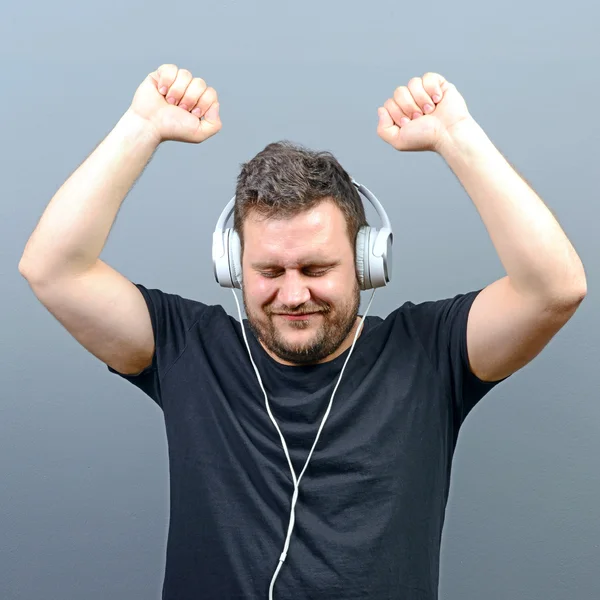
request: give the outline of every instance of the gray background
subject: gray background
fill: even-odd
[[[551,207],[580,254],[587,270],[589,295],[576,315],[535,361],[489,394],[467,418],[458,443],[442,548],[440,596],[443,600],[588,599],[599,597],[600,531],[600,421],[597,281],[600,269],[598,232],[598,9],[589,0],[550,5],[540,0],[488,4],[467,0],[444,3],[354,2],[140,2],[35,2],[3,6],[0,41],[2,56],[2,179],[0,272],[3,276],[0,429],[0,599],[145,599],[160,597],[168,516],[168,467],[162,414],[153,402],[81,348],[35,298],[16,268],[26,241],[55,191],[113,127],[147,73],[170,61],[206,79],[220,94],[223,130],[203,145],[164,143],[124,204],[101,257],[133,281],[236,310],[232,296],[214,282],[210,257],[212,227],[233,190],[239,166],[271,141],[287,138],[315,148],[332,150],[352,175],[375,193],[389,212],[395,231],[395,270],[392,285],[376,293],[371,314],[385,315],[402,302],[442,298],[487,285],[505,274],[475,208],[441,158],[428,153],[400,154],[376,136],[377,107],[412,76],[435,70],[454,82],[488,135]]]

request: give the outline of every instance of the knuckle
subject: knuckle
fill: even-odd
[[[183,104],[190,109],[195,105],[196,101],[195,95],[191,93],[189,89],[183,94],[179,104]]]
[[[401,107],[393,100],[389,99],[384,103],[384,107],[388,112],[392,118],[401,118],[404,114]]]
[[[203,112],[207,111],[210,106],[215,102],[216,98],[216,93],[213,88],[207,87],[205,91],[201,94],[197,101],[196,106]]]
[[[400,88],[399,87],[395,96],[396,101],[402,106],[411,106],[414,104],[414,100],[410,91],[405,85]]]
[[[169,87],[172,85],[175,80],[177,71],[177,67],[174,65],[169,64],[163,65],[158,69],[160,84]]]
[[[162,71],[169,70],[177,69],[176,65],[171,63],[165,63],[161,65],[158,70],[162,72]]]
[[[407,87],[405,86],[399,86],[394,92],[394,99],[399,102],[404,102],[410,94]]]
[[[207,87],[202,97],[206,97],[206,99],[212,101],[210,102],[214,102],[217,98],[217,94],[216,90],[212,87],[208,86],[210,87]]]
[[[173,64],[168,63],[160,66],[158,70],[159,73],[166,76],[173,75],[177,72],[177,66]]]
[[[187,87],[189,78],[185,74],[184,70],[179,69],[174,73],[172,78],[170,81],[172,90],[178,93],[183,95]]]
[[[188,96],[194,96],[197,101],[198,96],[202,93],[202,89],[203,89],[201,85],[197,79],[192,79],[187,87],[185,95]]]

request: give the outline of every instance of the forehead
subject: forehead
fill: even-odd
[[[266,219],[250,211],[244,223],[244,255],[251,260],[268,257],[280,259],[297,260],[304,255],[313,257],[330,256],[334,253],[340,254],[350,248],[346,222],[343,213],[331,200],[325,200],[315,206],[292,217],[283,219],[270,218]]]

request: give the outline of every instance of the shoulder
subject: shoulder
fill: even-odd
[[[141,292],[152,315],[158,321],[162,321],[171,326],[182,326],[190,328],[195,324],[212,319],[221,320],[228,317],[224,308],[217,304],[211,305],[190,297],[156,288],[147,287],[139,283],[133,283]]]
[[[396,318],[400,317],[415,326],[420,327],[449,325],[454,319],[467,315],[473,302],[481,290],[476,290],[460,293],[440,299],[419,301],[419,302],[407,301],[395,311]]]
[[[451,346],[460,347],[466,338],[466,330],[469,312],[473,302],[481,290],[475,290],[449,296],[441,299],[417,301],[408,300],[390,313],[386,319],[382,320],[379,326],[396,336],[402,336],[402,340],[411,340],[415,342],[425,350],[426,354],[432,357],[437,353],[446,351]]]

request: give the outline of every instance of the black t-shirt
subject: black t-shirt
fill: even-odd
[[[430,600],[437,599],[440,543],[449,489],[452,457],[460,427],[472,407],[496,384],[481,381],[469,370],[466,347],[466,323],[470,307],[479,290],[436,302],[406,303],[384,318],[368,315],[335,395],[331,411],[300,486],[295,523],[288,554],[274,585],[274,600]],[[162,408],[168,444],[170,479],[170,521],[163,592],[163,600],[265,599],[287,535],[293,483],[279,436],[266,410],[264,397],[248,355],[239,322],[219,307],[138,285],[148,305],[157,346],[152,365],[136,376],[121,375],[150,396]],[[332,361],[314,366],[288,366],[278,363],[267,354],[243,320],[250,348],[268,395],[271,410],[283,433],[297,477],[303,468],[349,350]]]

